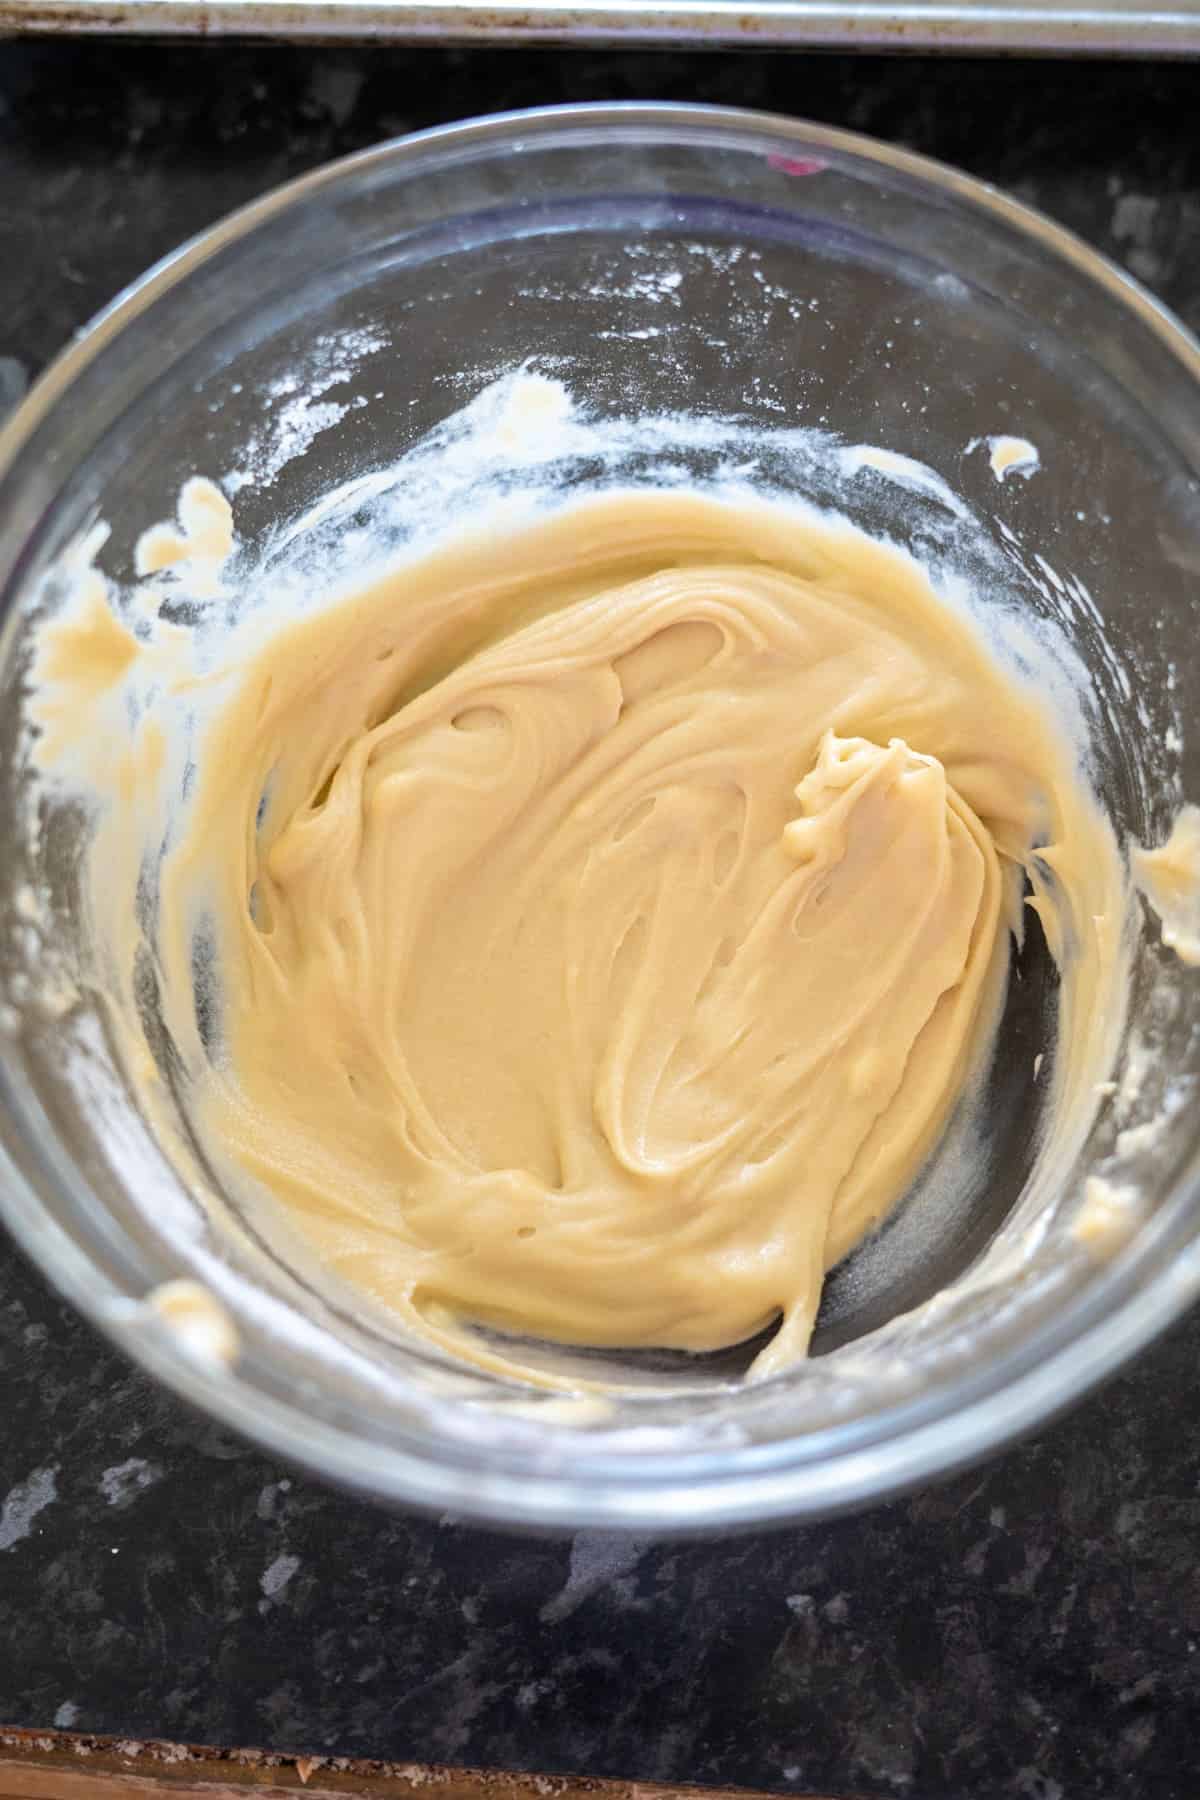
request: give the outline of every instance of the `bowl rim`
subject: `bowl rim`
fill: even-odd
[[[792,1457],[739,1466],[736,1450],[720,1475],[699,1471],[687,1455],[646,1456],[644,1474],[605,1480],[601,1458],[582,1476],[554,1476],[506,1467],[481,1469],[444,1455],[434,1439],[423,1452],[375,1442],[305,1412],[300,1398],[284,1400],[190,1355],[163,1334],[149,1334],[125,1291],[95,1263],[41,1201],[42,1183],[61,1188],[56,1145],[29,1144],[29,1115],[0,1035],[0,1137],[33,1149],[41,1178],[35,1181],[0,1142],[0,1216],[49,1282],[119,1349],[180,1396],[255,1444],[334,1484],[383,1501],[486,1525],[533,1529],[625,1528],[674,1535],[828,1517],[883,1500],[969,1464],[1066,1408],[1171,1323],[1200,1293],[1200,1142],[1191,1148],[1175,1176],[1170,1196],[1127,1251],[1018,1348],[989,1367],[987,1382],[958,1375],[940,1390],[937,1414],[813,1462],[796,1439]],[[583,103],[509,111],[418,131],[333,161],[236,210],[164,257],[117,295],[51,363],[0,432],[0,486],[17,464],[22,450],[80,375],[137,317],[221,251],[328,189],[401,164],[519,148],[521,138],[596,132],[611,140],[614,128],[668,142],[681,131],[765,150],[765,141],[853,159],[952,198],[1068,263],[1149,328],[1200,391],[1200,346],[1161,301],[1074,234],[991,186],[933,159],[857,133],[764,112],[715,106],[633,101]]]

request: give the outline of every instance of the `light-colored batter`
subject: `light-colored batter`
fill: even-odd
[[[1162,942],[1186,964],[1200,965],[1200,808],[1185,804],[1177,816],[1166,842],[1157,848],[1134,847],[1132,858],[1134,880],[1160,919]]]
[[[910,559],[853,531],[774,504],[642,491],[582,501],[510,537],[466,540],[270,637],[196,747],[193,789],[162,866],[156,937],[162,1011],[184,1061],[199,1135],[217,1161],[267,1189],[331,1269],[446,1345],[493,1366],[522,1367],[456,1329],[472,1320],[571,1344],[713,1349],[784,1321],[753,1369],[764,1375],[805,1353],[826,1272],[901,1197],[988,1048],[1027,878],[1064,980],[1057,1077],[1063,1104],[1091,1075],[1087,1050],[1118,1010],[1124,887],[1118,852],[1042,699],[1009,676]],[[95,923],[119,967],[131,964],[136,933],[129,907],[163,746],[151,721],[128,753],[92,856],[125,901]],[[44,655],[73,658],[92,685],[119,679],[129,650],[105,627],[89,677],[86,622]]]

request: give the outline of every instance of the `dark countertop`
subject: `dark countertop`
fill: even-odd
[[[758,1537],[684,1546],[582,1534],[571,1540],[523,1541],[381,1512],[325,1491],[193,1417],[105,1349],[8,1247],[0,1249],[0,1723],[391,1758],[939,1800],[1193,1800],[1200,1789],[1200,1385],[1200,1314],[1186,1322],[1101,1395],[990,1467],[859,1518]],[[121,46],[0,44],[0,407],[4,407],[98,306],[155,258],[232,207],[325,159],[393,133],[476,112],[570,98],[695,98],[788,111],[873,132],[956,162],[1038,204],[1136,271],[1195,328],[1200,327],[1200,73],[1193,68],[770,56]]]

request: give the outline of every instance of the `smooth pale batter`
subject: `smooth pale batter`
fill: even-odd
[[[329,1268],[461,1355],[521,1373],[521,1357],[470,1339],[470,1321],[578,1345],[711,1349],[745,1339],[781,1315],[783,1325],[753,1366],[760,1376],[805,1353],[825,1274],[902,1196],[987,1047],[1027,876],[1064,975],[1059,1061],[1063,1095],[1088,1075],[1088,1049],[1113,1011],[1124,889],[1118,852],[1043,701],[1006,672],[911,560],[855,531],[770,503],[641,490],[582,501],[510,535],[469,537],[262,641],[198,744],[188,805],[169,826],[154,935],[161,1009],[190,1079],[192,1116],[213,1160],[266,1188]],[[162,772],[161,738],[132,751],[93,850],[95,928],[126,973],[134,963],[133,891],[152,816],[139,783]]]

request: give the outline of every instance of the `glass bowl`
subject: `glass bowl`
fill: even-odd
[[[1199,771],[1191,722],[1200,701],[1200,352],[1179,325],[1137,285],[1046,219],[949,169],[863,138],[782,119],[697,106],[578,106],[502,116],[419,134],[318,171],[233,216],[150,271],[58,359],[0,437],[5,932],[0,963],[4,1214],[20,1241],[64,1294],[133,1358],[213,1416],[320,1475],[375,1497],[502,1525],[692,1531],[834,1514],[955,1468],[1050,1415],[1118,1365],[1188,1304],[1199,1287],[1196,1082],[1200,1071],[1200,986],[1142,922],[1121,1046],[1071,1166],[1041,1180],[1039,1060],[1053,1045],[1054,981],[1043,948],[1029,942],[1012,983],[973,1181],[947,1200],[928,1171],[885,1229],[831,1275],[810,1361],[764,1384],[741,1384],[742,1354],[605,1358],[622,1385],[609,1401],[554,1393],[450,1366],[331,1291],[221,1189],[186,1131],[152,1133],[113,1042],[80,923],[80,809],[32,787],[21,704],[32,635],[61,557],[103,517],[105,568],[127,576],[142,528],[172,513],[182,482],[197,471],[224,481],[242,544],[279,557],[318,530],[345,549],[360,498],[496,379],[522,367],[563,380],[599,420],[651,415],[722,422],[703,442],[665,426],[657,459],[633,447],[615,471],[623,480],[710,479],[752,434],[772,434],[772,485],[823,502],[829,458],[860,471],[840,507],[1059,634],[1073,655],[1096,788],[1121,840],[1160,841]],[[1000,437],[1031,439],[1041,461],[1005,472]],[[596,477],[582,453],[554,474],[565,489]],[[1120,1204],[1088,1211],[1094,1176]]]

